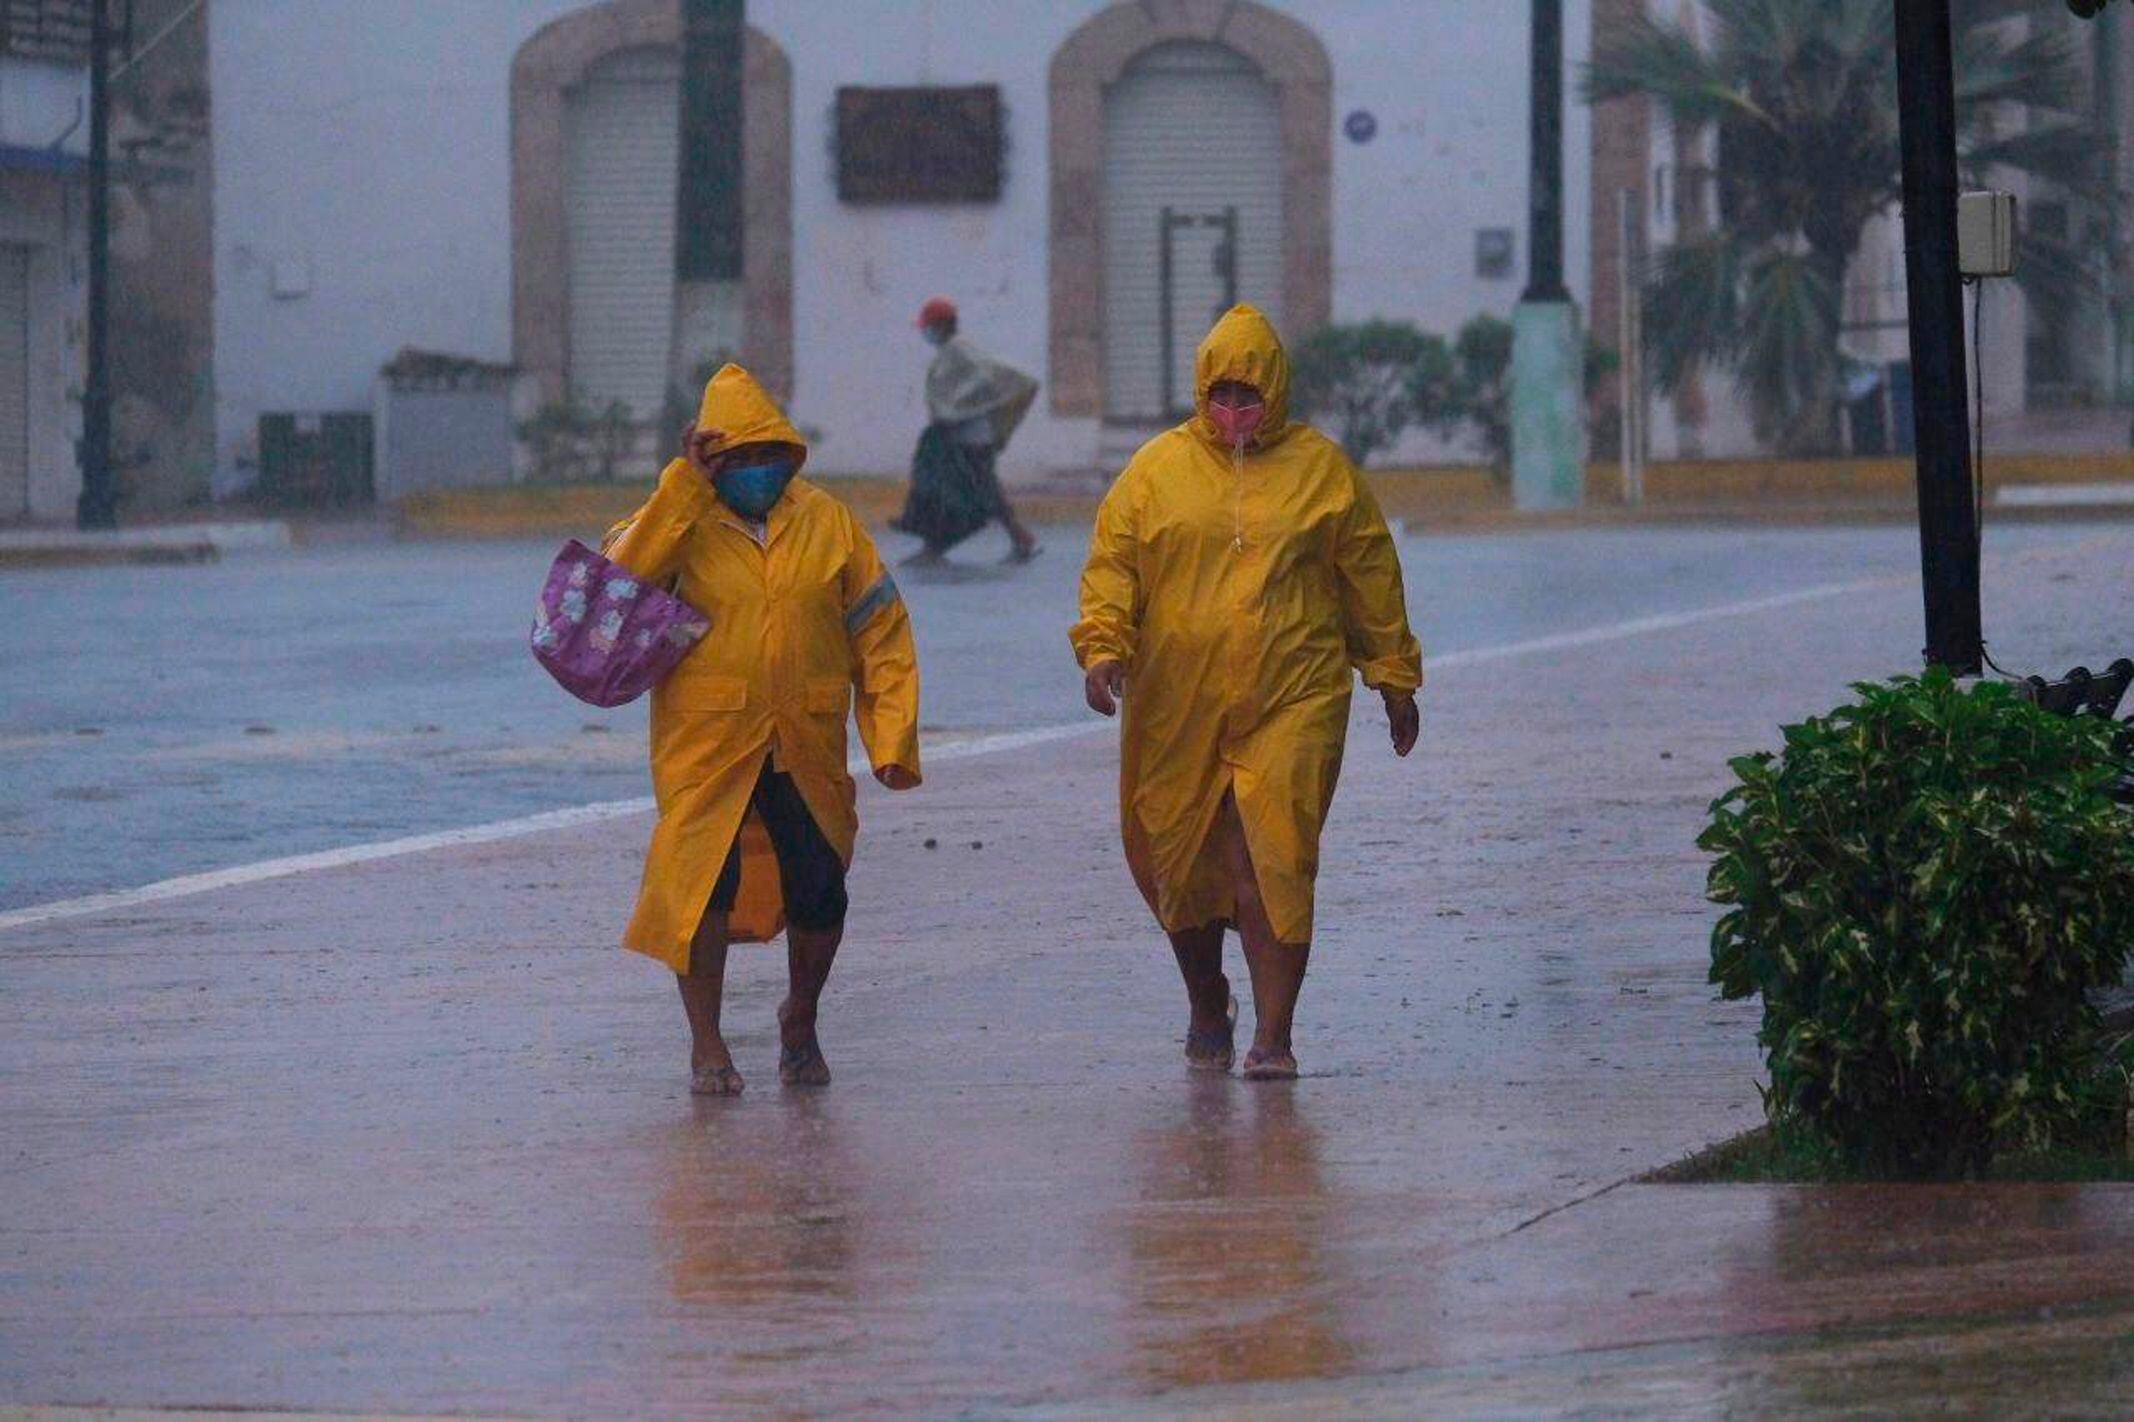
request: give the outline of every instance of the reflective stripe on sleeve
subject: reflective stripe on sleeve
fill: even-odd
[[[879,612],[900,599],[900,593],[891,575],[886,571],[848,610],[845,616],[845,623],[848,635],[857,633]]]

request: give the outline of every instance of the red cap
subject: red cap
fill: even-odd
[[[954,303],[946,297],[935,296],[925,301],[920,309],[916,324],[922,328],[943,321],[955,322],[958,317],[958,311]]]

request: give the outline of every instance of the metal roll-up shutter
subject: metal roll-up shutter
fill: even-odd
[[[574,391],[597,411],[619,400],[641,421],[659,417],[667,392],[675,291],[675,233],[679,130],[679,57],[669,49],[640,49],[621,52],[597,64],[568,100],[569,381]]]
[[[1154,47],[1136,59],[1105,97],[1103,165],[1106,417],[1112,420],[1169,420],[1191,404],[1193,351],[1231,297],[1257,305],[1280,326],[1283,265],[1280,115],[1277,92],[1241,54],[1214,42],[1175,42]]]
[[[17,246],[0,246],[0,520],[25,518],[29,514],[28,451],[28,249]]]

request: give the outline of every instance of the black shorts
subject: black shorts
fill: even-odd
[[[844,862],[815,822],[792,776],[772,769],[767,761],[750,800],[753,811],[760,817],[771,840],[779,870],[788,924],[806,931],[825,931],[842,926],[848,909]],[[738,833],[707,905],[708,911],[730,913],[736,900],[742,873]]]

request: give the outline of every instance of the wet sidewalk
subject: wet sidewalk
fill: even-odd
[[[1298,1026],[1306,1079],[1287,1087],[1188,1077],[1179,1060],[1183,993],[1118,857],[1110,731],[938,764],[919,795],[864,794],[854,922],[823,1021],[834,1088],[782,1094],[773,1071],[780,954],[737,951],[727,1014],[750,1093],[735,1103],[690,1100],[679,1008],[662,971],[611,947],[634,886],[646,825],[638,820],[355,866],[0,934],[0,1402],[504,1416],[972,1413],[1380,1416],[1472,1412],[2116,1411],[2134,1378],[2134,1187],[1692,1188],[1624,1182],[1757,1121],[1755,1007],[1713,1001],[1695,834],[1726,760],[1863,678],[1911,666],[1919,637],[1917,588],[1899,567],[1886,582],[1467,653],[1434,670],[1418,760],[1394,762],[1375,705],[1362,704],[1326,848],[1318,944]],[[2001,661],[2051,669],[2110,657],[2134,597],[2134,535],[2110,531],[1994,564],[1988,622]]]

